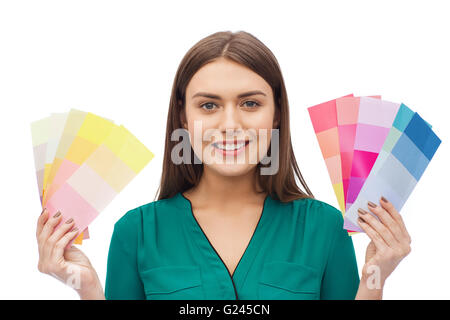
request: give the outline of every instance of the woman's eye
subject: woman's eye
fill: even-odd
[[[245,106],[250,108],[254,108],[260,105],[258,104],[260,103],[258,103],[254,101],[248,101],[244,102],[244,104]],[[250,106],[249,104],[250,102]]]
[[[260,105],[258,102],[249,100],[243,103],[244,106],[250,109],[254,109]],[[205,103],[200,106],[203,109],[207,111],[213,111],[216,106],[217,108],[216,104],[209,102],[207,103]]]
[[[201,108],[206,109],[204,110],[210,111],[214,109],[215,104],[213,103],[206,103],[202,105],[201,104]]]

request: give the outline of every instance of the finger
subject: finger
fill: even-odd
[[[36,237],[38,244],[38,249],[40,260],[43,256],[43,251],[42,247],[43,247],[42,241],[40,241],[40,236],[42,232],[44,226],[48,219],[49,215],[49,211],[45,208],[44,208],[41,214],[38,219],[37,227],[36,232]]]
[[[62,218],[62,214],[58,211],[56,214],[49,218],[44,227],[41,233],[39,242],[41,247],[40,252],[41,257],[42,261],[46,262],[51,261],[54,245],[55,244],[48,241],[54,232],[56,227],[58,226]]]
[[[411,238],[407,230],[402,217],[396,209],[393,204],[384,197],[382,196],[380,200],[380,204],[392,217],[399,224],[400,228],[407,239],[408,239],[409,243],[411,242]]]
[[[382,224],[377,218],[368,212],[360,208],[358,210],[358,215],[374,229],[378,233],[382,236],[387,245],[391,247],[395,247],[398,246],[398,242],[387,227]],[[369,205],[369,209],[372,210],[372,209]]]
[[[49,247],[54,248],[55,244],[72,228],[74,224],[74,220],[73,219],[69,219],[64,223],[62,223],[60,227],[54,231],[52,235],[50,236],[46,242],[46,243]]]
[[[59,210],[56,214],[51,217],[49,217],[44,226],[41,233],[40,232],[39,239],[38,239],[41,245],[45,245],[46,241],[53,232],[54,228],[57,226],[61,219],[61,213]]]
[[[78,236],[79,232],[78,228],[76,226],[75,228],[68,232],[62,237],[60,239],[56,244],[54,248],[54,257],[59,257],[63,255],[66,247],[71,240]]]
[[[402,242],[405,240],[405,236],[398,222],[395,220],[393,218],[387,210],[380,206],[378,206],[371,208],[373,210],[371,210],[380,220],[391,232],[394,237],[398,242]]]
[[[359,225],[374,243],[374,244],[378,251],[383,252],[388,248],[388,246],[384,240],[370,225],[360,218],[358,218],[357,221]]]
[[[41,213],[38,219],[36,231],[36,238],[38,238],[43,229],[44,225],[48,218],[48,210],[45,208],[44,208]]]

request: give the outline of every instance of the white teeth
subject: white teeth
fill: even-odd
[[[246,145],[244,144],[246,143],[232,144],[227,144],[215,143],[214,145],[215,147],[220,149],[229,151],[230,150],[236,150],[241,148]]]

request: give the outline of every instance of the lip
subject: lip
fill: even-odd
[[[226,144],[236,144],[245,143],[249,142],[249,140],[245,140],[241,139],[242,140],[224,140],[220,141],[220,140],[213,143],[213,144],[217,143]]]
[[[211,144],[213,148],[223,155],[230,155],[234,156],[239,154],[243,152],[249,144],[250,142],[250,140],[242,140],[230,141],[222,140],[224,141],[219,141]],[[241,148],[233,150],[224,150],[217,147],[216,148],[216,143],[227,144],[233,144],[246,143]]]

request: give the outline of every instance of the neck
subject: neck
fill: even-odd
[[[247,202],[259,202],[265,195],[261,195],[255,188],[255,181],[256,167],[243,175],[235,176],[227,176],[221,175],[214,171],[209,169],[205,165],[199,184],[188,193],[192,195],[196,198],[196,202],[199,206],[217,204],[223,207],[232,206],[233,204]]]

